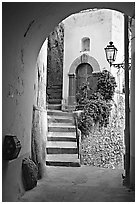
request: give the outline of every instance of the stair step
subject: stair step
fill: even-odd
[[[80,167],[79,158],[78,160],[78,155],[76,154],[48,154],[46,160],[46,164],[52,166],[65,166],[70,167],[68,166],[75,167]]]
[[[75,167],[79,167],[80,165],[80,161],[78,158],[78,152],[76,138],[76,129],[74,123],[73,113],[68,112],[64,112],[60,110],[55,109],[59,104],[54,103],[56,104],[51,104],[48,106],[52,109],[49,109],[47,113],[48,117],[48,133],[46,149],[47,154],[46,161],[46,165],[53,166],[58,166]]]
[[[76,138],[76,132],[48,132],[48,137],[63,137]]]
[[[78,162],[79,161],[78,156],[77,154],[47,154],[46,159],[46,161],[56,161],[61,162],[59,161],[66,162]]]
[[[72,126],[68,127],[67,126],[65,127],[60,127],[50,126],[52,127],[48,127],[48,131],[51,132],[75,132],[76,128],[75,130],[75,127],[70,127]]]
[[[71,123],[57,123],[51,122],[51,124],[50,122],[48,126],[51,127],[60,127],[65,128],[63,127],[71,128],[75,128],[75,126]]]
[[[49,99],[48,102],[50,104],[61,104],[61,101],[63,100],[59,99]]]
[[[47,154],[78,154],[77,148],[52,148],[54,147],[50,148],[51,147],[47,148],[46,147]]]
[[[47,107],[48,109],[55,110],[61,110],[61,106],[63,105],[59,104],[48,104]]]
[[[65,141],[72,142],[76,142],[76,138],[74,137],[47,137],[47,141]]]
[[[73,118],[69,117],[71,118],[63,117],[65,118],[59,117],[49,117],[48,115],[48,122],[51,123],[49,122],[60,123],[74,123],[74,122]]]
[[[73,120],[74,118],[72,114],[71,112],[71,114],[67,112],[66,113],[65,115],[64,112],[60,111],[57,111],[56,109],[55,114],[55,115],[50,114],[52,115],[47,115],[47,118],[50,119],[57,119],[57,120],[61,119],[64,120],[62,119],[66,120],[64,119]],[[59,112],[60,114],[60,112],[64,114],[60,115],[57,115],[56,112]],[[53,110],[49,110],[52,112],[53,112]]]
[[[62,111],[58,110],[48,110],[47,113],[48,115],[57,116],[61,116],[70,117],[68,116],[73,117],[73,114],[69,112]]]
[[[54,99],[62,99],[62,94],[59,89],[57,90],[53,90],[49,92],[48,93],[49,99],[53,99],[53,95],[54,97]]]
[[[72,167],[80,167],[80,163],[78,162],[65,162],[51,161],[46,161],[46,165],[49,166],[59,166]]]
[[[53,141],[47,141],[47,148],[77,148],[77,143],[75,142],[67,142]]]
[[[53,88],[48,88],[48,91],[47,89],[48,94],[57,93],[61,94],[62,92],[62,88],[60,87],[51,87]],[[55,98],[55,97],[54,96],[54,98]]]

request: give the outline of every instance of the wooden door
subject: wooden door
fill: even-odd
[[[75,91],[78,91],[81,85],[82,86],[84,83],[89,82],[89,86],[92,91],[93,83],[93,74],[92,76],[93,68],[87,63],[83,63],[81,64],[77,67],[76,74],[76,88],[77,90]],[[88,94],[90,94],[89,92]]]

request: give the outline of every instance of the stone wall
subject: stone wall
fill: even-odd
[[[50,34],[48,38],[48,44],[47,61],[47,87],[49,88],[55,85],[62,85],[63,81],[63,64],[64,46],[64,27],[63,23],[60,23]]]

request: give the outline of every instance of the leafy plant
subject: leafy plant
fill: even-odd
[[[78,92],[76,95],[77,102],[78,104],[77,109],[82,109],[83,111],[79,118],[78,119],[78,126],[81,131],[82,131],[83,135],[88,135],[91,131],[93,126],[95,125],[99,125],[99,127],[107,126],[109,123],[109,118],[111,110],[111,101],[113,97],[116,85],[115,79],[111,74],[111,73],[105,70],[105,71],[102,72],[98,79],[97,88],[96,92],[95,90],[90,96],[88,93],[89,89],[90,91],[89,84],[90,83],[85,83],[80,87]]]
[[[115,89],[117,85],[116,84],[115,77],[113,77],[113,75],[108,71],[107,70],[103,70],[103,71],[99,77],[98,76],[97,90],[104,98],[106,101],[114,99],[113,98],[113,94],[114,96]]]

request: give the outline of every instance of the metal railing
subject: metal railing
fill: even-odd
[[[78,153],[78,157],[80,160],[81,162],[81,132],[78,127],[78,111],[74,111],[76,112],[73,112],[74,120],[76,131],[76,137],[77,145]]]

